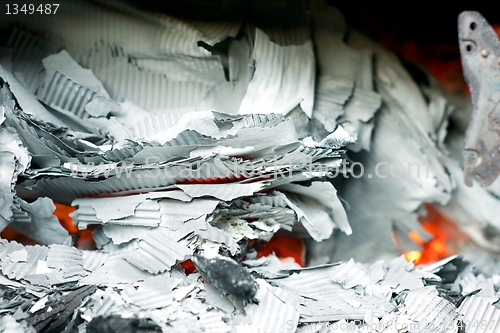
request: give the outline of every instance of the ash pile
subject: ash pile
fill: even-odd
[[[466,98],[450,97],[426,71],[402,63],[395,55],[349,26],[337,9],[320,0],[248,7],[245,15],[234,15],[231,20],[202,21],[149,12],[120,1],[61,3],[55,15],[7,16],[0,26],[10,37],[0,49],[0,228],[27,236],[31,244],[0,238],[0,332],[451,332],[495,332],[499,329],[500,265],[492,253],[499,252],[498,181],[488,188],[464,186],[461,159],[464,123],[471,110]],[[417,220],[425,203],[432,203],[468,237],[463,256],[451,256],[431,264],[415,266],[399,254],[421,246],[408,236],[410,230],[427,242],[431,237]],[[259,254],[259,249],[277,236],[306,243],[307,252],[294,259]],[[71,220],[78,231],[91,231],[95,249],[78,232],[70,234],[55,215],[57,206],[72,207]],[[392,165],[418,165],[394,177]]]

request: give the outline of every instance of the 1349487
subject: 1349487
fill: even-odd
[[[17,14],[30,15],[36,14],[49,15],[56,14],[60,4],[41,4],[11,3],[6,5],[6,14],[11,15],[19,15]]]

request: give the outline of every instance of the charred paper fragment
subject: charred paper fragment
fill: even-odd
[[[79,307],[84,299],[96,291],[97,287],[95,286],[84,286],[69,293],[59,299],[57,303],[51,304],[47,304],[45,307],[45,311],[42,311],[27,318],[27,322],[31,325],[36,328],[37,331],[52,332],[61,332],[70,321],[74,311]],[[50,306],[51,311],[48,310]]]
[[[467,298],[480,292],[480,290],[479,289],[472,292],[466,295],[462,295],[462,293],[454,291],[450,291],[439,287],[437,289],[440,296],[448,301],[454,305],[458,308],[462,303]]]
[[[145,333],[162,332],[159,326],[152,322],[144,319],[132,318],[124,318],[117,316],[100,316],[93,318],[91,322],[87,324],[86,333],[98,333],[102,332],[115,333]]]
[[[35,311],[31,311],[35,306],[38,302],[43,302],[43,299],[47,299],[47,295],[46,295],[39,299],[37,296],[32,295],[27,292],[23,285],[15,287],[2,284],[0,287],[0,313],[3,316],[8,316],[12,315],[16,320],[21,320],[26,318],[30,316]]]
[[[208,256],[205,256],[205,251],[193,254],[192,260],[195,266],[203,277],[208,281],[214,284],[221,292],[229,294],[241,300],[252,302],[258,302],[255,298],[258,288],[257,283],[250,273],[233,259],[217,254],[212,254]]]
[[[458,24],[460,50],[464,75],[471,92],[473,108],[472,116],[465,135],[465,145],[463,153],[463,160],[465,172],[465,181],[467,185],[472,186],[473,178],[477,178],[482,187],[488,186],[497,178],[500,173],[499,145],[500,141],[500,108],[497,93],[500,82],[499,64],[498,59],[500,55],[500,45],[496,32],[479,12],[464,12],[459,15]]]
[[[459,320],[459,314],[455,306],[447,300],[439,296],[437,288],[433,286],[414,289],[406,293],[402,305],[401,312],[408,315],[408,319],[414,322],[419,332],[425,333],[429,332],[445,332],[454,333],[458,331]]]

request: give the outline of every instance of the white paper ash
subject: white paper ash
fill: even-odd
[[[494,331],[499,329],[498,321],[500,318],[500,310],[487,302],[487,301],[478,296],[472,295],[463,302],[458,309],[458,312],[463,315],[462,323],[467,332],[471,332],[473,333],[488,330]]]
[[[433,103],[427,103],[420,90],[403,66],[387,51],[376,48],[375,53],[375,78],[379,81],[378,90],[384,102],[376,116],[376,123],[369,153],[361,153],[356,161],[362,164],[365,170],[377,170],[377,175],[366,172],[341,193],[344,199],[357,208],[350,211],[348,216],[353,230],[353,237],[346,238],[340,234],[339,249],[335,258],[339,260],[352,257],[364,261],[377,260],[377,254],[387,253],[387,258],[398,254],[398,250],[390,239],[391,223],[404,223],[408,229],[417,231],[423,239],[429,238],[416,220],[418,210],[425,202],[436,202],[444,206],[451,198],[454,183],[447,172],[443,159],[444,152],[439,149],[438,144],[429,133],[440,130],[431,125],[432,119],[431,112],[434,108]],[[395,169],[397,164],[402,176],[392,177],[390,171]],[[446,117],[446,112],[441,112],[442,118]],[[350,251],[356,247],[356,255]],[[377,193],[369,193],[374,189]],[[370,241],[377,238],[377,242]],[[409,99],[413,101],[410,106]]]
[[[420,87],[397,57],[350,27],[336,8],[321,0],[251,5],[250,13],[229,21],[207,19],[213,7],[206,8],[207,20],[178,18],[123,1],[67,2],[54,17],[10,16],[0,23],[0,29],[13,31],[5,48],[0,44],[0,232],[8,227],[39,243],[31,246],[0,238],[0,331],[5,332],[140,330],[158,332],[425,332],[474,332],[470,323],[476,317],[488,322],[498,322],[500,277],[495,270],[481,271],[473,266],[497,266],[491,260],[470,254],[468,262],[456,255],[427,266],[415,266],[399,254],[419,247],[408,233],[415,230],[425,242],[430,237],[416,219],[423,204],[433,202],[478,244],[497,251],[497,237],[486,238],[484,230],[500,230],[495,213],[499,198],[497,188],[471,190],[460,184],[463,176],[453,143],[460,138],[446,132],[453,106],[432,80]],[[284,235],[307,245],[307,267],[301,267],[292,257],[264,256],[259,247]],[[405,165],[415,163],[420,177],[373,177],[369,170],[389,173],[392,165]],[[56,206],[66,205],[78,235],[68,233],[58,222]],[[343,177],[354,169],[338,171],[347,161],[360,163],[367,172],[359,177]],[[96,251],[72,246],[91,232]]]
[[[213,287],[213,274],[202,280],[197,272],[187,276],[176,265],[168,272],[157,274],[142,272],[128,263],[118,254],[111,255],[105,262],[91,271],[88,265],[85,274],[81,275],[83,262],[89,258],[90,252],[81,252],[73,248],[73,253],[82,259],[66,261],[70,259],[69,252],[53,248],[68,259],[55,259],[49,249],[45,268],[53,270],[62,264],[67,273],[74,270],[69,267],[79,262],[80,275],[73,275],[76,280],[57,281],[57,285],[69,288],[60,300],[64,302],[67,297],[74,297],[84,290],[77,286],[93,284],[101,286],[85,296],[84,301],[72,304],[80,309],[81,317],[88,325],[96,325],[99,317],[150,318],[154,324],[167,330],[182,327],[211,327],[215,330],[227,331],[252,327],[271,332],[283,327],[292,332],[321,325],[332,328],[345,322],[350,324],[352,329],[362,330],[369,327],[377,333],[391,328],[396,332],[403,332],[395,328],[410,324],[426,332],[440,331],[438,327],[459,327],[468,316],[464,309],[479,306],[470,304],[483,298],[445,290],[446,284],[435,286],[445,266],[458,258],[451,258],[431,268],[436,275],[429,274],[398,257],[389,263],[381,262],[371,265],[351,262],[305,268],[292,268],[269,257],[254,263],[259,267],[257,271],[240,266],[241,271],[258,273],[260,277],[256,279],[257,291],[255,295],[256,303],[243,303],[223,289],[218,290]],[[34,316],[40,313],[39,307],[46,308],[52,304],[43,292],[31,296],[8,279],[3,279],[1,285],[21,293],[22,297],[35,297],[29,308],[18,311],[17,318],[24,311]],[[26,252],[29,260],[31,248],[5,242],[1,244],[6,249],[13,248],[6,257],[22,265]],[[389,272],[394,269],[406,272],[397,281]],[[420,281],[419,285],[407,284],[409,276]],[[195,321],[187,322],[188,314],[197,314]],[[386,293],[377,292],[378,288],[384,289],[384,284],[389,288]],[[271,272],[280,272],[280,276],[269,277]],[[30,286],[29,280],[21,280],[22,285]],[[54,293],[53,289],[45,289],[45,293]],[[27,323],[37,326],[30,318]],[[212,270],[199,263],[205,269]]]
[[[21,218],[15,214],[13,220],[8,227],[22,233],[34,240],[42,244],[62,244],[68,239],[69,235],[68,231],[62,227],[57,217],[53,214],[56,208],[50,198],[39,197],[36,201],[29,203],[19,198],[16,200],[20,207],[19,211],[23,213]]]

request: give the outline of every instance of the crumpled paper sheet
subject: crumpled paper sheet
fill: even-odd
[[[246,261],[241,269],[261,271],[262,277],[257,279],[258,289],[256,296],[259,304],[246,304],[217,290],[195,272],[187,276],[176,264],[167,272],[152,273],[140,270],[126,260],[126,248],[107,254],[107,258],[100,258],[104,251],[83,251],[63,245],[44,247],[23,246],[16,243],[2,241],[0,245],[2,269],[10,278],[0,276],[0,284],[16,292],[19,298],[31,300],[24,309],[20,303],[9,310],[19,324],[28,315],[28,322],[34,323],[51,307],[56,311],[63,311],[53,302],[65,302],[78,293],[82,285],[99,285],[83,301],[67,305],[77,310],[86,325],[94,325],[93,320],[101,316],[118,316],[126,318],[148,317],[165,331],[184,329],[201,329],[226,332],[238,330],[259,329],[270,333],[280,329],[292,332],[323,323],[331,325],[354,320],[353,332],[360,332],[367,327],[378,333],[391,328],[396,332],[403,332],[403,323],[419,325],[420,331],[434,332],[439,324],[456,328],[464,310],[479,302],[487,302],[489,295],[467,296],[465,291],[452,294],[443,277],[454,271],[457,284],[466,284],[473,279],[491,279],[495,277],[471,274],[474,262],[465,268],[459,264],[460,258],[453,257],[430,266],[415,267],[400,256],[388,262],[379,261],[369,265],[351,261],[334,264],[303,268],[280,262],[275,256]],[[55,293],[55,284],[62,289]],[[499,285],[497,279],[492,281],[494,286]],[[90,264],[89,260],[96,261],[96,265]],[[148,265],[154,265],[154,261],[148,261]]]
[[[440,266],[430,272],[407,263],[402,257],[369,265],[348,261],[340,264],[298,269],[274,259],[247,258],[246,262],[259,276],[258,306],[219,292],[196,273],[186,276],[180,265],[201,245],[238,256],[245,252],[238,242],[248,239],[267,240],[280,229],[290,230],[299,221],[314,241],[336,242],[338,258],[371,261],[378,255],[392,258],[397,252],[389,236],[393,219],[405,230],[420,230],[415,218],[417,209],[423,202],[434,201],[444,204],[450,199],[454,184],[445,170],[443,144],[450,107],[440,93],[418,86],[394,56],[353,30],[346,40],[346,25],[339,11],[316,0],[312,4],[312,23],[306,20],[290,32],[234,22],[206,24],[184,21],[165,15],[155,16],[118,2],[102,3],[72,2],[60,10],[62,15],[32,21],[24,17],[8,18],[23,20],[27,29],[44,33],[45,40],[18,29],[8,43],[13,61],[0,60],[12,68],[13,74],[0,67],[0,136],[9,149],[2,152],[2,216],[7,222],[30,225],[25,230],[49,246],[25,246],[12,242],[0,241],[3,287],[18,288],[21,282],[32,300],[34,315],[52,306],[47,295],[58,301],[80,285],[99,285],[81,308],[81,332],[96,324],[101,316],[149,317],[165,331],[275,331],[284,325],[291,331],[312,323],[366,319],[369,323],[411,323],[420,319],[412,316],[412,299],[399,303],[391,296],[408,292],[417,299],[442,281]],[[328,169],[338,167],[346,145],[369,170],[379,162],[424,162],[430,165],[429,179],[348,179],[340,194],[352,207],[347,215],[333,185],[325,180],[326,170],[308,170],[303,162],[306,157]],[[99,251],[76,250],[54,219],[52,200],[79,206],[73,217],[81,228],[98,223],[93,235]],[[456,286],[483,286],[485,291],[477,296],[491,303],[497,295],[491,291],[499,279],[475,274],[460,276]],[[433,291],[431,297],[455,315],[449,301]],[[274,179],[245,174],[257,168],[266,175],[279,171]],[[12,311],[14,320],[23,320],[26,310],[19,307]],[[74,15],[74,25],[65,30],[64,15]],[[147,179],[150,172],[162,169],[172,173]],[[15,188],[21,199],[14,197],[13,186],[21,173],[25,180]],[[15,56],[33,51],[33,58],[22,62]],[[181,174],[201,162],[196,176]],[[216,43],[227,42],[227,53],[216,50]],[[335,238],[334,228],[353,235]],[[38,227],[48,230],[53,226],[57,233],[37,232]],[[314,35],[309,38],[308,22],[314,26]],[[439,316],[431,310],[427,317]]]
[[[442,97],[438,95],[426,101],[422,92],[395,56],[380,48],[375,48],[375,76],[384,104],[376,115],[376,123],[369,153],[361,153],[355,160],[363,164],[365,171],[364,175],[343,188],[341,195],[349,204],[357,208],[349,210],[348,215],[353,231],[353,237],[338,236],[338,250],[334,256],[336,260],[353,258],[363,261],[370,261],[400,253],[390,238],[393,223],[405,225],[405,229],[418,231],[424,240],[430,237],[421,228],[416,219],[418,210],[423,203],[434,202],[443,205],[450,200],[454,184],[446,170],[438,140],[443,129],[434,123],[443,123],[450,110],[445,103],[441,103],[440,121],[435,120],[436,99],[442,101]],[[396,172],[401,172],[401,176],[395,177],[391,176],[391,166]],[[374,173],[378,165],[380,174],[388,177],[382,178]]]

